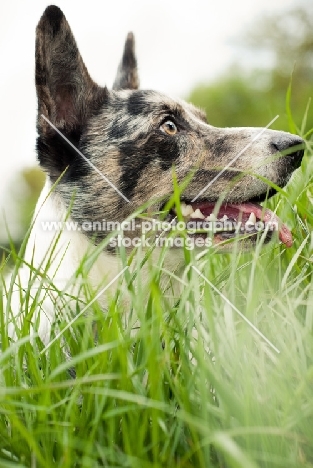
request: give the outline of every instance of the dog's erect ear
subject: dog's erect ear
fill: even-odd
[[[130,32],[127,37],[124,48],[124,51],[122,59],[118,68],[117,74],[113,85],[113,89],[115,90],[130,89],[135,90],[139,88],[139,81],[137,69],[137,62],[135,52],[135,46],[134,35]]]
[[[107,93],[106,88],[102,88],[95,84],[89,75],[78,50],[74,37],[62,11],[56,6],[47,7],[38,24],[36,34],[36,84],[38,100],[38,130],[40,135],[50,133],[49,124],[41,117],[41,113],[52,122],[57,128],[66,133],[78,132],[87,119],[103,102]]]

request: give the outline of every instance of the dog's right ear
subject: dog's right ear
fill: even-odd
[[[73,35],[62,11],[57,6],[48,6],[42,16],[36,29],[36,84],[38,100],[38,133],[43,136],[53,133],[48,122],[41,117],[41,113],[60,130],[66,134],[78,134],[81,128],[86,122],[89,116],[103,104],[107,94],[107,89],[99,87],[91,79],[80,55]]]
[[[137,62],[135,52],[135,42],[133,33],[129,32],[127,36],[124,48],[122,59],[119,65],[116,77],[113,86],[113,90],[121,90],[126,89],[135,90],[139,88],[139,80],[137,68]]]

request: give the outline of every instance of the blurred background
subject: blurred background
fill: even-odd
[[[60,0],[57,4],[66,15],[90,74],[98,84],[111,86],[122,52],[124,40],[128,31],[135,32],[138,63],[142,88],[155,89],[188,100],[205,109],[210,123],[216,126],[266,126],[278,113],[279,117],[272,128],[292,130],[286,109],[287,91],[291,84],[291,108],[294,121],[302,132],[313,127],[313,113],[309,103],[313,93],[313,9],[310,0],[255,0],[251,2],[244,0],[196,0],[192,2],[153,0],[148,2],[143,0],[105,2],[98,0],[80,3],[69,0]],[[36,201],[44,181],[44,176],[36,165],[35,145],[36,135],[36,100],[34,78],[35,26],[48,3],[34,0],[29,2],[13,1],[0,3],[0,47],[1,69],[0,80],[1,126],[0,246],[7,246],[9,237],[19,244],[30,222]]]

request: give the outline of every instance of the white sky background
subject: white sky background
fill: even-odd
[[[251,55],[243,55],[235,40],[263,14],[283,10],[300,2],[296,0],[171,0],[116,0],[79,2],[72,0],[60,0],[56,3],[64,12],[74,34],[82,56],[93,79],[100,84],[111,86],[120,60],[127,31],[133,31],[135,35],[141,87],[157,90],[184,98],[196,83],[212,81],[235,60],[248,68]],[[1,110],[0,115],[1,159],[0,209],[8,203],[12,177],[19,168],[36,164],[35,149],[36,132],[35,128],[37,103],[35,94],[34,69],[35,27],[48,3],[37,0],[27,1],[12,0],[0,2],[0,96]]]

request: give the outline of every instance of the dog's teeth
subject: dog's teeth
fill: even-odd
[[[187,217],[191,215],[194,211],[191,205],[186,205],[185,203],[181,203],[181,207],[182,215],[185,217]]]
[[[217,220],[216,216],[212,213],[204,219],[207,221],[217,221]]]
[[[255,224],[256,222],[256,215],[252,212],[249,217],[249,218],[247,222],[251,224]]]
[[[205,216],[201,213],[200,209],[196,209],[191,215],[190,217],[193,218],[201,219],[205,219]]]
[[[226,214],[219,220],[224,221],[228,220],[228,216]]]

